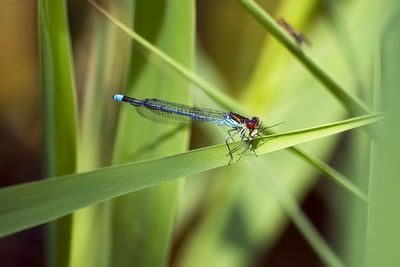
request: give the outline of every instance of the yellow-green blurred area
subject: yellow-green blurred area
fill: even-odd
[[[325,266],[320,257],[288,217],[267,180],[276,180],[285,191],[294,198],[315,227],[346,266],[363,266],[367,205],[324,176],[309,164],[295,154],[284,150],[182,179],[171,199],[178,199],[177,211],[172,216],[173,226],[171,238],[161,242],[172,242],[167,257],[169,266]],[[198,0],[195,5],[195,42],[194,71],[240,103],[251,113],[260,117],[265,126],[279,125],[271,129],[276,133],[325,124],[349,117],[344,107],[287,49],[270,35],[236,0]],[[131,39],[102,16],[87,1],[67,0],[69,30],[72,46],[78,116],[78,171],[85,171],[123,162],[123,153],[117,155],[119,123],[119,104],[111,100],[112,95],[142,85],[164,84],[164,78],[177,77],[176,73],[145,60],[133,68],[136,76],[126,78],[126,62],[141,53],[136,44],[132,58],[128,52]],[[33,0],[0,0],[0,186],[7,186],[44,178],[42,100],[38,14],[38,2]],[[311,44],[301,43],[301,49],[326,69],[345,90],[359,96],[368,106],[373,106],[374,68],[373,61],[376,51],[378,24],[383,23],[374,1],[352,0],[297,0],[275,1],[262,0],[256,2],[276,19],[282,17],[309,40]],[[308,143],[302,146],[345,175],[362,189],[367,191],[370,156],[369,136],[365,131],[356,130],[350,133]],[[45,246],[46,232],[43,225],[0,239],[0,266],[44,266],[49,256]],[[179,132],[173,137],[182,139],[182,148],[194,149],[210,145],[223,143],[227,136],[225,130],[212,125],[194,126],[190,132]],[[136,127],[149,127],[147,132],[136,131],[132,139],[144,137],[140,147],[149,151],[133,154],[132,161],[168,155],[157,150],[157,145],[150,137],[161,127],[138,117],[134,108],[129,113]],[[130,244],[111,240],[107,252],[90,250],[77,238],[69,260],[69,266],[81,266],[86,249],[94,254],[87,257],[118,255],[113,245],[117,244],[130,252]],[[114,16],[130,27],[134,18],[126,17],[124,7],[133,6],[130,1],[96,1]],[[130,200],[122,198],[115,209],[104,215],[114,219],[113,232],[123,235],[125,228],[115,229],[117,224],[112,212],[122,208],[128,219],[130,209],[151,209],[152,201],[129,204]],[[223,109],[198,88],[190,84],[190,102],[197,106]],[[150,12],[132,15],[138,20],[148,16],[155,21],[138,29],[145,32],[151,29],[162,32],[162,21],[167,18]],[[159,94],[169,97],[168,101],[183,102],[186,95],[164,89]],[[88,97],[95,97],[98,87],[104,88],[100,102],[90,102]],[[148,64],[157,68],[156,80],[143,66]],[[146,96],[146,89],[142,89],[137,97],[161,97],[153,91]],[[73,225],[89,231],[96,222],[86,221],[86,225]],[[99,131],[95,139],[87,134],[93,124]],[[146,234],[146,229],[130,229],[140,236]],[[119,261],[114,259],[99,266],[111,266]],[[87,110],[98,111],[101,116],[92,116]],[[185,83],[184,78],[178,77],[177,87]],[[388,4],[381,7],[382,13],[391,8]],[[150,0],[156,5],[163,5],[163,1]],[[136,198],[151,198],[144,193]],[[131,266],[120,261],[117,266]],[[135,256],[141,252],[136,250],[130,253]],[[179,38],[178,31],[170,38]],[[160,39],[170,37],[160,34]],[[92,104],[98,108],[88,108]]]

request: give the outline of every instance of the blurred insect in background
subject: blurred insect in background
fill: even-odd
[[[300,47],[303,42],[311,46],[311,44],[305,36],[299,31],[293,27],[288,23],[281,17],[277,19],[277,23],[287,32],[295,39],[296,42]]]

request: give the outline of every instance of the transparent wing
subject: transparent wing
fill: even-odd
[[[157,99],[145,99],[141,105],[136,107],[138,113],[145,118],[159,123],[169,124],[176,125],[189,125],[195,123],[209,122],[218,125],[224,125],[223,121],[226,119],[228,113],[209,109],[188,106],[181,104],[166,101]]]

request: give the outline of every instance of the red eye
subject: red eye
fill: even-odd
[[[253,117],[252,119],[246,122],[246,126],[247,128],[252,130],[257,129],[259,129],[260,125],[259,126],[259,121],[258,117]]]
[[[255,127],[255,123],[253,121],[250,121],[246,122],[246,127],[249,129],[254,129]]]

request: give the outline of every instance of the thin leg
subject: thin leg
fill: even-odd
[[[230,134],[230,135],[226,140],[226,144],[228,148],[229,154],[231,158],[229,162],[229,165],[233,159],[233,156],[228,142],[231,138],[233,141],[233,136],[237,134],[241,131],[242,131],[241,127],[240,129],[234,128],[235,129],[231,129],[227,132],[229,133],[233,130],[236,130],[236,132],[232,134]]]
[[[250,144],[251,146],[251,140],[250,142],[247,135],[246,137],[247,130],[248,130],[247,128],[243,128],[240,133],[241,137],[241,144],[230,151],[231,153],[231,154],[236,152],[240,150],[241,148],[245,147],[243,151],[244,152],[241,152],[239,157],[238,160],[242,160],[241,159],[246,152],[249,148]]]
[[[235,128],[233,128],[229,130],[228,131],[229,136],[232,136],[231,140],[232,138],[232,141],[234,141],[233,136],[234,135],[238,133],[231,134],[232,131],[236,131],[239,129]]]
[[[238,160],[241,160],[243,156],[250,148],[249,148],[251,145],[251,141],[247,140],[243,146],[246,146],[243,151],[244,152],[240,153],[240,156]],[[251,150],[254,152],[254,151],[252,148]]]
[[[246,137],[247,128],[243,128],[245,129],[242,129],[241,134],[241,142],[243,142],[243,141]]]
[[[259,157],[259,155],[257,154],[255,149],[251,148],[251,151],[256,155],[254,156]]]
[[[246,143],[242,142],[241,143],[230,151],[233,153],[234,153],[240,150],[245,144]]]

